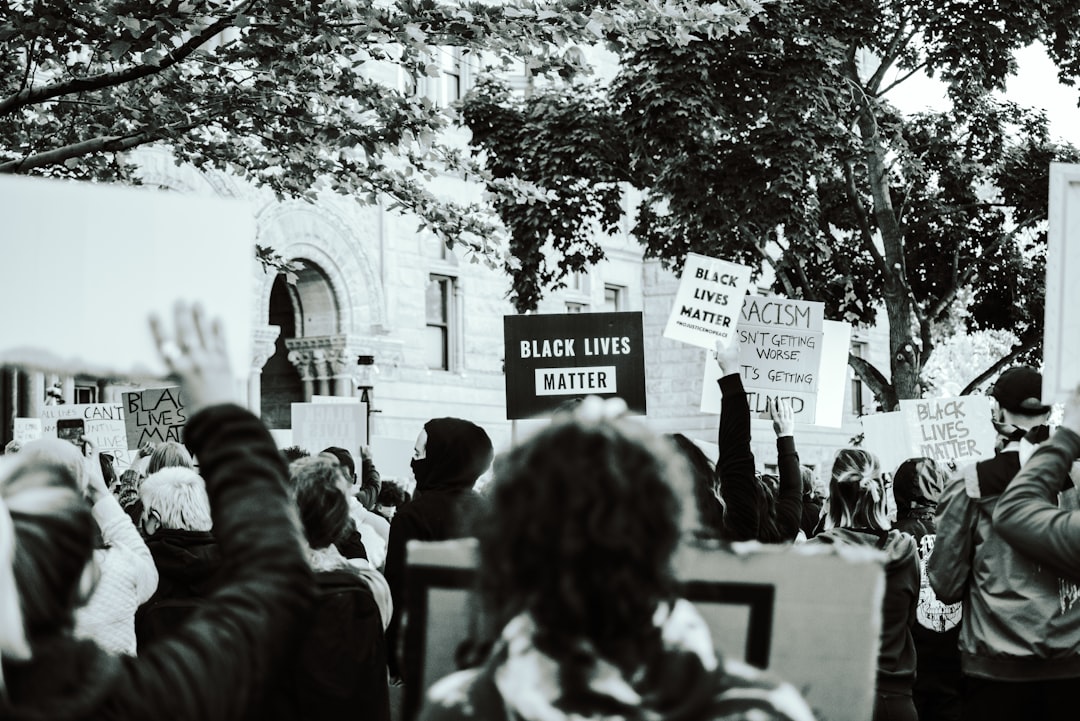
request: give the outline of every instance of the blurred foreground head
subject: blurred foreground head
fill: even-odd
[[[73,611],[83,600],[87,569],[94,549],[97,527],[74,472],[77,467],[70,458],[52,457],[43,451],[18,455],[0,467],[0,653],[4,658],[30,659],[36,642],[63,633],[73,626]],[[56,450],[66,446],[78,457],[78,451],[66,441],[57,441]]]
[[[557,657],[565,657],[581,639],[588,639],[608,658],[621,658],[653,629],[652,617],[659,602],[675,597],[675,582],[669,561],[679,539],[679,502],[673,484],[690,498],[692,491],[686,463],[670,443],[624,415],[625,403],[589,397],[574,412],[557,414],[552,423],[521,445],[495,460],[491,513],[481,536],[481,577],[486,600],[500,625],[522,612],[530,613],[538,629],[537,646]]]

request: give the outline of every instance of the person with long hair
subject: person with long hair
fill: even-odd
[[[871,547],[881,550],[885,557],[886,588],[882,604],[882,624],[878,662],[874,721],[917,721],[917,716],[912,695],[916,669],[916,654],[912,632],[920,590],[920,572],[916,542],[912,536],[892,528],[888,515],[889,495],[876,455],[862,449],[846,448],[838,452],[832,465],[827,513],[824,524],[825,529],[808,542]]]
[[[312,583],[284,488],[285,466],[270,434],[255,415],[230,402],[235,387],[220,326],[206,323],[200,310],[177,304],[174,334],[153,323],[159,350],[171,372],[179,376],[191,412],[184,439],[199,458],[213,512],[213,520],[228,568],[223,585],[208,600],[207,607],[136,657],[111,655],[91,641],[74,638],[75,609],[93,591],[94,516],[69,467],[53,460],[15,456],[14,463],[0,469],[0,718],[12,721],[39,719],[65,721],[163,718],[208,721],[243,718],[263,696],[280,663],[288,633],[308,605]]]
[[[680,539],[680,494],[690,492],[689,471],[674,445],[621,414],[626,403],[589,397],[572,413],[560,414],[534,437],[496,460],[489,515],[479,532],[479,578],[485,616],[498,636],[482,666],[450,675],[430,687],[421,721],[540,719],[712,719],[725,718],[810,719],[812,714],[793,687],[768,681],[759,670],[721,658],[714,650],[709,630],[692,604],[679,598],[671,560]]]

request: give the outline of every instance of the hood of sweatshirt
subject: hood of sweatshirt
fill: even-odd
[[[208,532],[167,529],[162,529],[145,540],[152,555],[160,576],[159,587],[168,585],[185,587],[198,595],[211,591],[218,572],[222,565],[222,555],[216,539]]]

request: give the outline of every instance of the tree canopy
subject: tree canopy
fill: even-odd
[[[0,172],[138,182],[122,152],[149,143],[168,143],[178,161],[231,172],[275,191],[281,197],[313,197],[328,188],[366,203],[384,197],[388,205],[414,211],[427,226],[484,258],[498,257],[501,226],[481,204],[455,204],[433,195],[427,182],[437,172],[460,173],[468,159],[438,139],[454,115],[414,90],[417,79],[439,75],[438,48],[451,46],[524,62],[537,73],[558,68],[563,62],[560,50],[569,43],[604,39],[613,47],[630,49],[647,35],[679,45],[692,37],[718,38],[743,26],[755,3],[745,0],[706,5],[680,0],[512,2],[503,5],[478,2],[335,0],[172,0],[155,4],[130,0],[6,0],[0,10]],[[405,83],[385,83],[386,71]]]
[[[650,255],[678,268],[690,250],[768,268],[779,293],[825,302],[828,317],[872,324],[883,306],[890,328],[890,367],[884,371],[853,355],[848,361],[886,409],[923,392],[922,370],[940,339],[959,329],[1008,329],[1019,340],[1003,357],[970,380],[974,387],[1009,362],[1033,352],[1041,341],[1043,264],[1049,162],[1077,159],[1077,150],[1051,140],[1043,113],[1002,100],[998,93],[1016,68],[1016,50],[1043,41],[1067,83],[1080,75],[1080,6],[1067,0],[980,3],[931,0],[793,0],[766,4],[742,34],[676,46],[659,37],[622,53],[618,75],[608,84],[577,76],[547,85],[522,98],[497,82],[487,82],[466,100],[462,113],[495,179],[516,178],[518,185],[492,186],[496,207],[511,235],[513,298],[520,311],[533,308],[546,289],[602,258],[601,235],[615,232],[626,188],[639,191],[633,232]],[[904,115],[889,100],[891,91],[919,71],[946,82],[952,106],[947,112]]]

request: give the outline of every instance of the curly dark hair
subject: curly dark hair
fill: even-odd
[[[670,560],[679,538],[679,501],[673,487],[690,488],[686,463],[668,442],[629,419],[584,420],[578,415],[562,414],[527,442],[495,460],[491,510],[480,531],[481,591],[498,629],[519,613],[530,612],[538,630],[534,641],[539,649],[560,661],[571,661],[581,640],[588,639],[602,656],[625,668],[632,668],[660,642],[651,620],[659,602],[675,597],[676,586]]]

